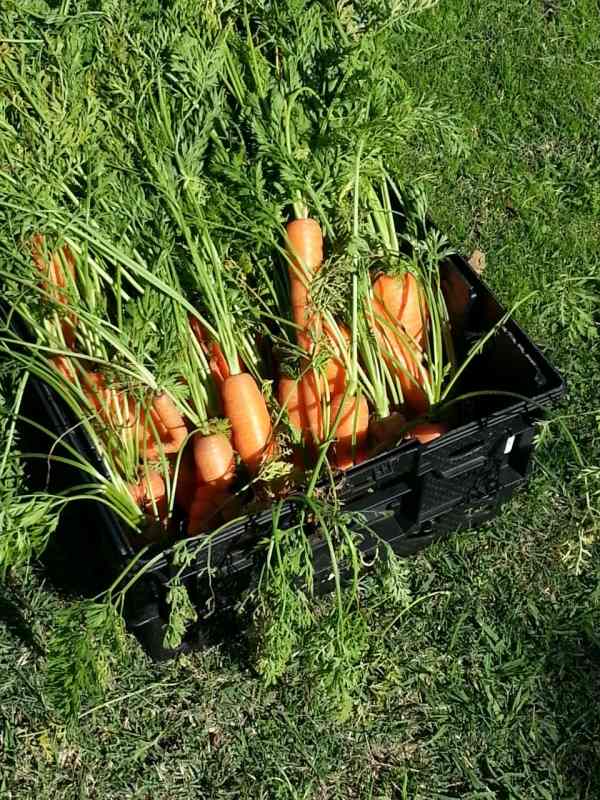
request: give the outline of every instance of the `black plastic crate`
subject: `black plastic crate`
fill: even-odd
[[[400,555],[412,555],[445,534],[478,525],[496,516],[502,504],[526,483],[531,465],[535,423],[545,408],[560,398],[565,390],[561,377],[519,327],[511,319],[498,330],[462,376],[456,393],[475,395],[454,405],[451,431],[426,446],[411,440],[348,471],[340,480],[339,493],[347,510],[360,511],[375,536],[365,535],[361,546],[367,555],[376,548],[380,537]],[[96,592],[110,585],[136,554],[117,518],[102,504],[89,500],[70,505],[48,550],[47,561],[54,575],[66,576],[78,590]],[[209,597],[216,598],[220,611],[226,612],[245,589],[255,582],[263,555],[256,543],[271,530],[271,512],[266,512],[225,528],[186,570],[183,579],[194,602],[201,608]],[[467,353],[470,344],[491,330],[501,319],[505,311],[464,260],[456,256],[440,267],[458,355]],[[174,567],[165,554],[129,591],[125,608],[126,623],[154,658],[171,656],[161,645],[168,613],[165,598]],[[47,386],[32,379],[22,414],[41,422],[68,443],[101,463],[86,437],[82,436]],[[325,543],[315,533],[312,537],[316,582],[322,591],[329,589],[331,565]],[[65,487],[81,480],[75,469],[52,467],[50,479],[54,488]],[[44,462],[31,464],[30,482],[37,487],[48,482],[48,465]],[[200,642],[208,629],[203,622],[192,630],[184,647]],[[23,436],[33,438],[39,451],[39,433],[30,428]],[[209,592],[206,571],[209,559],[213,575]],[[283,515],[294,513],[292,508],[283,508]]]

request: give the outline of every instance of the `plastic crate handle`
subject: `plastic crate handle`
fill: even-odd
[[[450,456],[448,466],[438,466],[435,471],[444,479],[452,479],[465,473],[483,467],[488,459],[487,444],[487,440],[475,442],[472,446]]]

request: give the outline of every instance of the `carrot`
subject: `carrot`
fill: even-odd
[[[334,354],[328,361],[326,367],[326,377],[329,384],[330,394],[334,395],[343,393],[346,381],[346,372],[342,357],[342,348],[350,349],[351,335],[350,331],[346,325],[342,323],[337,324],[342,340],[341,342],[332,329],[326,323],[324,326],[324,333],[329,341],[330,347]]]
[[[414,339],[419,345],[423,345],[427,316],[422,289],[416,277],[410,271],[399,277],[382,274],[377,277],[373,284],[373,292],[391,319],[401,324],[408,335]]]
[[[416,354],[410,351],[408,347],[399,341],[398,337],[391,336],[389,340],[391,353],[386,358],[391,368],[397,373],[407,409],[417,414],[424,414],[429,409],[429,402],[423,388],[424,378],[418,361],[421,351]]]
[[[428,443],[438,438],[448,431],[448,425],[442,422],[425,422],[413,427],[409,432],[410,438],[415,438],[420,442],[424,444]]]
[[[384,418],[378,418],[374,417],[370,420],[369,427],[369,432],[376,443],[381,444],[400,439],[406,426],[406,417],[400,412],[396,411]]]
[[[191,536],[206,532],[216,525],[222,509],[226,501],[227,495],[227,491],[209,484],[205,484],[197,487],[194,493],[193,499],[189,510],[187,532]]]
[[[354,464],[354,454],[360,452],[364,449],[367,440],[369,420],[369,409],[365,396],[346,396],[342,395],[333,396],[331,403],[331,416],[332,424],[338,420],[335,430],[334,458],[336,465],[344,470]]]
[[[50,358],[50,360],[56,370],[65,378],[72,383],[75,381],[76,375],[70,359],[64,356],[54,356]]]
[[[306,218],[291,220],[286,227],[286,244],[292,262],[288,268],[292,317],[295,323],[303,327],[307,324],[310,304],[310,284],[314,275],[321,266],[323,259],[323,236],[319,223],[314,219]]]
[[[68,285],[68,281],[64,270],[63,261],[66,266],[73,282],[75,278],[75,260],[68,245],[64,245],[58,253],[46,254],[45,249],[45,237],[41,234],[37,234],[32,237],[31,243],[32,247],[32,257],[38,270],[47,280],[42,282],[41,286],[57,302],[64,305],[68,303],[68,297],[62,292]],[[77,319],[71,312],[62,322],[61,326],[66,346],[71,349],[75,343],[75,330]]]
[[[48,281],[42,285],[49,290],[58,302],[65,303],[67,298],[58,290],[67,288],[68,281],[64,271],[63,262],[65,263],[73,281],[75,277],[75,260],[69,246],[65,244],[58,253],[45,253],[45,237],[41,234],[37,234],[32,237],[32,257],[37,268]]]
[[[165,454],[177,452],[187,437],[187,428],[183,418],[170,397],[165,392],[154,397],[150,410],[150,414],[161,443],[160,449],[152,434],[149,438],[149,446],[145,454],[148,458],[157,458],[161,449]]]
[[[333,354],[326,362],[324,366],[324,375],[329,385],[329,390],[331,395],[344,392],[346,380],[346,372],[342,355],[343,350],[349,348],[351,340],[351,335],[347,326],[342,323],[336,323],[339,333],[326,323],[322,323],[319,315],[313,314],[305,329],[297,331],[296,335],[298,344],[311,355],[318,350],[318,341],[324,337],[328,340],[329,348]]]
[[[299,346],[309,354],[313,354],[315,347],[315,338],[316,332],[313,327],[311,330],[311,320],[304,329],[298,329],[296,332],[296,340]]]
[[[135,503],[140,506],[143,512],[148,515],[157,515],[159,519],[163,519],[166,515],[167,511],[167,501],[165,483],[163,477],[159,472],[152,470],[146,475],[136,484],[128,484],[128,490]]]
[[[197,318],[190,315],[189,320],[192,330],[208,359],[211,374],[219,390],[223,383],[230,375],[230,370],[227,361],[219,344],[210,338],[203,325]],[[239,363],[240,369],[244,369],[243,364]]]
[[[302,377],[300,383],[300,398],[303,405],[306,421],[306,431],[311,437],[314,443],[322,443],[324,436],[324,431],[322,407],[321,399],[322,395],[322,377],[315,369],[310,369]]]
[[[272,432],[271,419],[263,396],[254,378],[249,373],[243,372],[228,377],[223,383],[221,391],[225,414],[231,422],[233,443],[242,461],[251,473],[256,473],[267,456]]]
[[[109,391],[106,386],[105,378],[101,373],[94,371],[88,371],[83,374],[82,383],[83,392],[91,405],[98,411],[105,408]]]
[[[367,311],[367,320],[378,341],[383,356],[390,370],[397,375],[402,389],[405,403],[408,409],[418,414],[426,413],[429,404],[423,388],[424,378],[420,363],[422,352],[415,343],[411,349],[406,343],[401,341],[400,335],[395,331],[395,324],[380,301],[374,296]]]
[[[278,400],[281,408],[286,410],[289,422],[292,428],[299,432],[304,432],[307,428],[307,424],[306,413],[300,389],[300,382],[293,378],[282,376],[279,381],[278,388]]]
[[[235,461],[234,452],[228,437],[221,433],[216,433],[206,436],[196,433],[192,442],[195,471],[199,483],[210,484],[224,488],[232,482],[235,472]]]
[[[179,462],[175,492],[175,498],[178,504],[188,514],[193,500],[194,494],[198,484],[192,447],[187,446],[184,451]]]

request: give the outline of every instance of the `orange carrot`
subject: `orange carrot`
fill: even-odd
[[[198,483],[195,467],[193,452],[192,448],[188,446],[184,450],[179,463],[175,493],[175,498],[178,504],[184,511],[189,512]]]
[[[389,355],[385,356],[390,366],[397,373],[402,390],[405,405],[411,411],[417,414],[424,414],[429,409],[429,402],[423,388],[424,376],[418,360],[421,356],[420,351],[414,353],[396,337],[392,336],[387,338],[390,346]]]
[[[332,426],[338,420],[335,430],[335,436],[334,455],[336,466],[345,469],[351,466],[354,462],[354,454],[360,452],[364,449],[367,440],[369,420],[369,408],[365,397],[337,395],[332,398],[331,405],[331,420]]]
[[[334,395],[343,393],[346,381],[346,372],[342,356],[342,348],[350,349],[351,335],[350,331],[346,325],[342,323],[338,323],[338,327],[342,341],[339,341],[334,332],[326,323],[324,326],[324,333],[329,341],[330,347],[334,354],[328,361],[326,367],[326,377],[329,384],[330,394]]]
[[[272,429],[270,416],[263,396],[254,378],[248,373],[239,373],[228,377],[224,382],[222,388],[222,397],[225,414],[230,420],[234,446],[243,462],[251,473],[256,473],[268,455],[268,447],[271,439]]]
[[[148,515],[157,515],[159,519],[163,519],[166,515],[167,511],[167,501],[165,483],[163,477],[159,472],[152,470],[146,475],[136,484],[128,484],[128,490],[135,503],[140,506],[143,512]]]
[[[83,391],[90,404],[98,411],[105,408],[109,391],[106,386],[105,378],[101,373],[94,371],[86,371],[82,377],[82,385]]]
[[[70,359],[64,356],[54,356],[49,359],[57,371],[70,382],[74,382],[76,377],[75,372]]]
[[[411,272],[407,272],[402,276],[397,277],[384,274],[379,275],[373,284],[373,294],[380,302],[392,321],[400,322],[407,334],[411,337],[421,346],[423,345],[427,316],[422,289],[416,277]]]
[[[216,433],[206,436],[196,433],[193,439],[193,453],[196,475],[199,483],[210,484],[224,488],[232,482],[235,472],[235,461],[234,452],[228,437],[221,433]]]
[[[218,524],[222,507],[225,505],[227,494],[224,490],[209,484],[205,484],[197,487],[194,493],[193,499],[189,510],[187,531],[188,535],[193,536],[203,532],[207,532]]]
[[[63,261],[73,281],[75,277],[75,259],[68,245],[64,245],[58,253],[45,253],[45,237],[41,234],[37,234],[32,237],[32,257],[37,268],[47,280],[42,282],[42,287],[56,302],[66,305],[68,301],[67,296],[61,291],[67,287],[68,282],[63,265]],[[75,315],[71,313],[62,322],[61,326],[66,346],[71,349],[75,343],[75,330],[77,319]]]
[[[201,322],[195,317],[190,314],[189,319],[191,328],[208,359],[209,363],[209,368],[216,385],[220,389],[223,383],[230,375],[230,371],[229,366],[220,346],[217,342],[211,339]],[[240,369],[244,369],[243,364],[239,363]]]
[[[351,340],[351,335],[347,326],[342,323],[337,323],[340,335],[336,335],[333,329],[326,323],[322,323],[319,314],[312,314],[305,328],[296,332],[297,341],[300,347],[310,354],[315,352],[318,341],[324,337],[328,340],[329,348],[333,354],[327,361],[325,365],[325,376],[330,388],[330,394],[342,393],[344,389],[346,377],[342,354],[343,348],[349,348]]]
[[[300,390],[300,382],[292,378],[286,376],[282,376],[279,381],[278,390],[278,400],[281,408],[285,408],[291,426],[296,430],[303,433],[307,428],[306,414]]]
[[[310,369],[302,377],[300,383],[300,398],[303,405],[306,421],[306,430],[310,435],[314,443],[318,444],[322,442],[324,437],[323,416],[321,399],[323,390],[322,387],[322,377],[315,369]]]
[[[311,327],[311,323],[314,319],[314,315],[312,319],[307,325],[307,327],[301,330],[299,328],[296,332],[296,339],[299,346],[309,354],[313,354],[315,347],[315,335],[318,339],[318,333]]]
[[[183,418],[170,397],[163,393],[154,397],[150,410],[150,414],[161,444],[160,448],[153,435],[149,435],[149,445],[145,455],[150,458],[157,458],[161,450],[166,454],[178,452],[187,436],[187,428]]]
[[[411,347],[401,340],[400,334],[396,332],[395,324],[391,319],[380,300],[374,297],[367,312],[367,320],[378,341],[383,356],[390,370],[397,375],[401,386],[407,408],[412,411],[419,414],[425,413],[429,406],[427,398],[423,389],[424,377],[420,362],[423,354],[416,344]]]
[[[410,438],[415,438],[421,443],[425,444],[438,438],[448,431],[448,425],[442,422],[424,422],[412,428],[409,433]]]
[[[66,297],[58,290],[67,288],[68,281],[64,271],[63,261],[65,263],[72,279],[75,279],[75,260],[69,246],[64,244],[59,253],[45,253],[45,237],[41,234],[37,234],[32,237],[32,256],[37,268],[48,281],[43,286],[51,292],[55,299],[59,302],[66,303]]]
[[[292,262],[289,266],[290,297],[293,321],[304,328],[308,321],[310,301],[310,284],[315,274],[321,266],[323,259],[323,236],[319,223],[314,219],[296,219],[289,222],[286,228],[286,244]]]

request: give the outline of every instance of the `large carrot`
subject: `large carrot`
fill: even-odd
[[[331,403],[331,419],[333,424],[337,421],[334,433],[336,438],[334,446],[334,455],[336,466],[342,469],[346,469],[354,464],[355,454],[361,453],[366,444],[368,432],[369,418],[369,409],[365,396],[343,395],[333,396]]]
[[[310,313],[310,285],[315,274],[319,269],[323,261],[323,235],[319,224],[314,218],[301,218],[290,221],[286,228],[286,242],[291,261],[288,271],[290,286],[290,299],[293,319],[295,323],[303,328],[308,324]]]
[[[268,457],[272,431],[271,419],[263,396],[255,380],[249,373],[243,372],[229,376],[223,383],[221,390],[225,414],[230,419],[234,446],[243,462],[251,473],[256,473],[264,461]]]
[[[196,475],[199,483],[210,484],[224,488],[232,482],[235,474],[235,462],[234,451],[228,438],[222,433],[216,433],[204,436],[198,433],[194,436],[192,446]]]
[[[427,319],[427,313],[424,300],[424,293],[416,277],[410,271],[401,276],[393,276],[386,274],[380,274],[373,283],[373,294],[380,302],[391,319],[401,324],[408,335],[421,346],[423,345]]]

